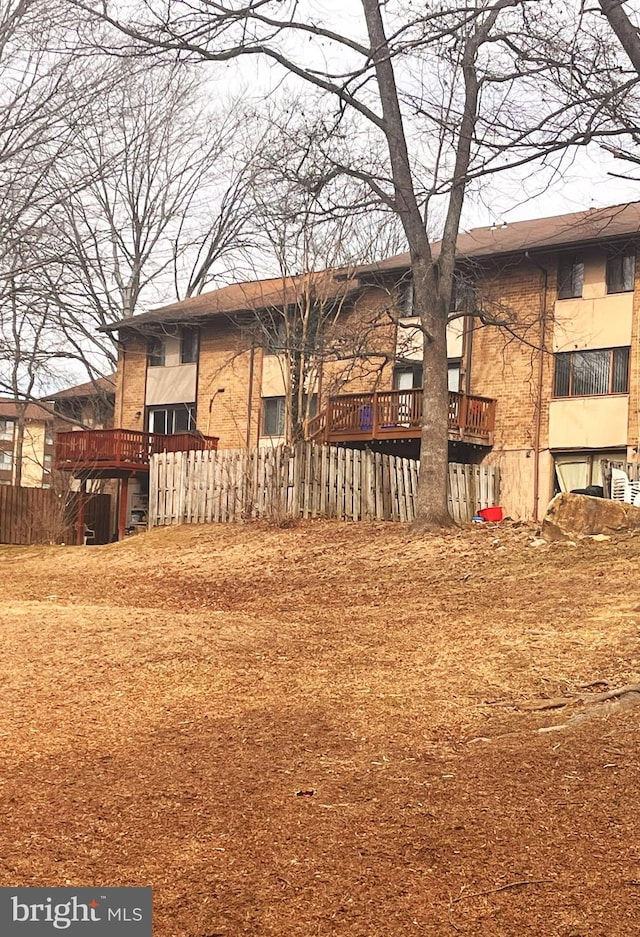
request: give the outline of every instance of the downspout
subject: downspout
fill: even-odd
[[[540,473],[540,463],[539,465],[542,414],[543,379],[544,357],[546,346],[546,319],[548,284],[549,271],[532,258],[529,251],[525,251],[524,257],[540,270],[543,276],[542,303],[542,313],[540,335],[540,341],[536,411],[536,416],[534,430],[534,453],[535,457],[534,466],[533,520],[539,521]]]
[[[253,406],[253,389],[254,379],[255,357],[255,338],[252,331],[249,367],[249,382],[247,402],[247,425],[245,439],[245,446],[248,451],[251,447],[252,426],[251,428]]]
[[[121,339],[119,335],[116,342],[118,348],[119,358],[117,372],[116,397],[118,404],[118,411],[116,414],[114,406],[114,424],[117,428],[122,426],[123,401],[124,396],[123,392],[125,380],[126,354],[125,344]]]
[[[471,375],[473,339],[473,321],[470,316],[465,315],[463,329],[463,352],[462,359],[464,363],[464,393],[468,396],[471,392]]]

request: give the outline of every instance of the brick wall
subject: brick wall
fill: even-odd
[[[147,344],[145,339],[134,332],[124,330],[120,337],[122,343],[119,353],[116,386],[116,401],[114,427],[145,431],[145,397],[147,358]]]
[[[546,301],[544,293],[544,275],[540,267],[520,257],[485,269],[477,279],[481,308],[501,325],[484,325],[477,319],[471,321],[472,345],[469,392],[497,399],[493,449],[482,457],[485,463],[499,465],[501,470],[501,499],[508,514],[515,517],[531,517],[534,513],[535,465],[538,458],[538,503],[541,510],[545,508],[552,490],[552,461],[548,449],[549,403],[552,391],[553,357],[551,353],[553,330],[552,314],[556,291],[556,259],[551,255],[539,259],[540,266],[548,271]],[[538,407],[541,402],[539,442],[536,437]],[[540,450],[536,456],[536,441]]]
[[[219,436],[219,448],[240,448],[246,446],[248,427],[250,444],[257,445],[260,410],[260,389],[262,362],[262,349],[251,350],[252,343],[250,330],[245,331],[227,320],[219,319],[202,329],[200,340],[200,351],[197,393],[197,428],[206,435]],[[250,382],[251,371],[254,379]]]
[[[387,290],[369,286],[355,302],[345,303],[341,316],[334,329],[326,334],[327,353],[322,364],[322,406],[330,396],[341,393],[362,393],[382,389],[390,389],[392,385],[393,361],[396,343],[396,329],[388,314],[393,307],[394,299]],[[331,347],[336,349],[343,348],[346,353],[344,358],[331,355]]]

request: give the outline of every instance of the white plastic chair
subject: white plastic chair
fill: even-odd
[[[611,468],[611,499],[630,504],[632,503],[631,483],[625,471],[615,468]]]
[[[612,468],[611,483],[611,499],[623,502],[640,508],[640,480],[631,482],[626,472],[620,469]]]

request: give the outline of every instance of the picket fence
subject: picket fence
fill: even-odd
[[[273,519],[326,517],[347,520],[413,521],[419,465],[417,461],[369,451],[360,451],[305,442],[294,446],[244,450],[163,453],[152,456],[150,467],[149,521],[150,527],[188,523],[236,522],[257,518]],[[498,504],[498,468],[473,465],[449,464],[449,510],[457,522],[469,521],[478,509]]]

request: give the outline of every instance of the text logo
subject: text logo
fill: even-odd
[[[60,932],[79,937],[152,937],[152,888],[124,888],[0,888],[0,934],[4,937],[46,937]]]

